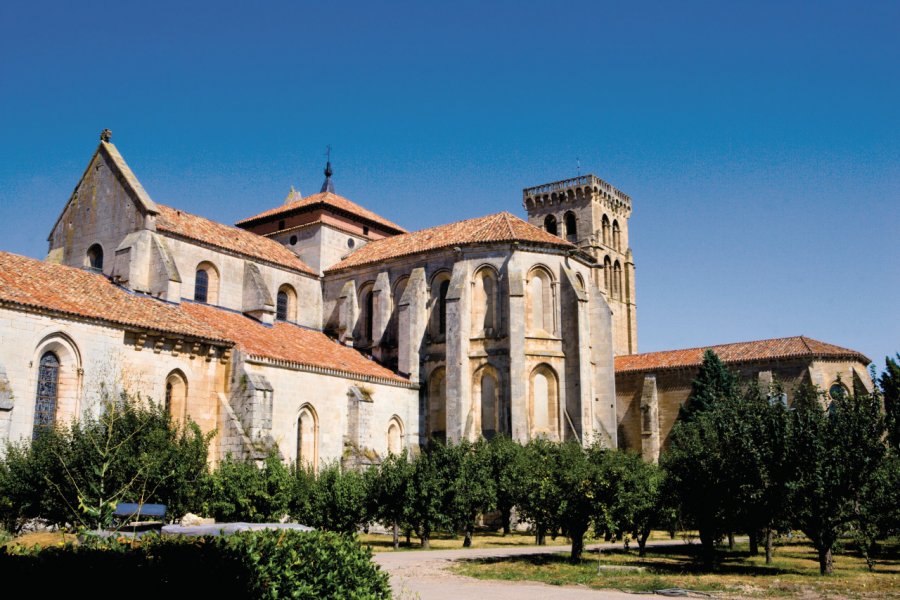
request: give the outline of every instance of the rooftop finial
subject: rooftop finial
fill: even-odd
[[[106,142],[110,142],[112,133],[110,129],[106,128],[101,131],[100,137],[101,141]]]
[[[324,174],[326,178],[322,185],[321,192],[323,193],[327,192],[334,193],[334,186],[331,177],[333,173],[332,168],[330,162],[330,158],[331,146],[327,145],[326,154],[327,160],[325,169]]]

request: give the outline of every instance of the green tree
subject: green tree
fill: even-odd
[[[367,506],[367,487],[364,475],[358,471],[342,469],[339,463],[333,463],[320,471],[317,475],[311,498],[311,508],[312,524],[319,529],[353,535],[370,521]]]
[[[255,462],[235,459],[229,455],[219,463],[218,467],[205,479],[205,512],[211,515],[218,521],[272,522],[280,520],[285,514],[289,514],[294,487],[293,477],[289,469],[284,464],[275,450],[266,457],[260,467]]]
[[[408,453],[405,448],[401,454],[391,454],[377,467],[370,468],[365,475],[367,482],[370,514],[377,520],[392,527],[394,549],[399,548],[399,529],[404,520],[406,509],[406,503],[412,479],[413,466],[408,457]]]
[[[421,452],[414,462],[411,483],[407,490],[406,503],[407,508],[404,521],[415,531],[420,540],[422,548],[429,548],[432,533],[440,528],[449,526],[450,484],[454,467],[453,453],[442,443],[432,442]]]
[[[896,359],[887,356],[885,370],[878,380],[883,397],[889,442],[894,450],[900,450],[900,363],[900,354],[897,354]]]
[[[610,516],[606,524],[607,530],[598,530],[598,534],[614,534],[620,532],[627,532],[637,541],[641,558],[646,554],[646,543],[653,528],[658,527],[671,527],[673,508],[665,501],[662,491],[664,472],[656,464],[645,462],[637,453],[616,451],[608,453],[606,463],[606,476],[612,484],[612,501],[608,510]]]
[[[886,449],[881,439],[885,433],[879,398],[872,395],[849,395],[835,398],[827,410],[819,401],[819,391],[808,386],[804,386],[796,391],[788,442],[789,454],[793,460],[795,477],[790,483],[792,524],[810,539],[817,550],[821,574],[833,573],[832,549],[838,538],[857,517],[856,505],[864,500],[863,495],[866,485],[882,466]]]
[[[517,505],[522,518],[533,525],[537,545],[545,545],[546,535],[554,532],[558,521],[558,504],[559,492],[555,475],[556,464],[554,455],[556,446],[542,437],[528,441],[523,450],[523,473],[522,492]]]
[[[453,448],[457,456],[455,462],[455,476],[450,484],[452,489],[450,513],[454,528],[463,530],[464,536],[463,547],[471,547],[477,516],[494,509],[496,498],[496,486],[493,476],[490,445],[483,439],[473,444],[465,440]]]
[[[489,441],[491,471],[496,490],[496,497],[495,501],[496,509],[500,514],[504,536],[510,533],[512,509],[516,506],[523,492],[523,483],[525,476],[524,453],[522,445],[503,435],[497,435]]]
[[[713,350],[707,349],[704,353],[702,362],[697,377],[693,380],[690,394],[687,403],[680,408],[679,415],[680,420],[691,420],[695,415],[711,408],[721,399],[735,396],[739,389],[737,376],[731,372]]]

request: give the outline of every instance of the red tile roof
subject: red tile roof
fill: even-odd
[[[250,355],[293,364],[407,384],[409,380],[380,365],[359,352],[332,339],[323,333],[288,323],[278,322],[273,326],[266,326],[241,314],[206,305],[184,302],[181,308],[190,316],[218,330],[221,335],[234,341],[240,350]]]
[[[44,262],[10,253],[0,252],[0,304],[9,304],[52,311],[66,315],[96,319],[112,324],[177,334],[208,340],[222,341],[227,340],[219,331],[191,317],[175,305],[145,296],[134,294],[112,283],[102,275],[63,265]]]
[[[240,229],[219,223],[170,207],[157,204],[159,212],[156,225],[158,231],[171,233],[175,235],[197,241],[240,254],[252,259],[262,260],[279,266],[313,275],[318,275],[289,249],[274,240]]]
[[[357,218],[369,222],[398,233],[407,232],[404,228],[357,204],[346,198],[331,192],[322,192],[302,198],[297,192],[292,192],[284,204],[240,221],[235,225],[243,227],[260,222],[271,220],[276,217],[295,212],[302,212],[318,208],[330,208]]]
[[[326,271],[334,272],[353,267],[433,250],[457,246],[470,245],[497,242],[511,242],[515,241],[574,249],[575,246],[564,240],[526,222],[508,212],[502,212],[484,217],[466,220],[369,242]]]
[[[619,356],[615,358],[615,373],[698,367],[702,362],[702,358],[706,349],[711,349],[727,364],[754,361],[800,358],[821,358],[855,360],[867,364],[871,362],[868,358],[859,352],[813,339],[803,336],[790,337],[719,345],[687,349],[653,352],[641,354]]]

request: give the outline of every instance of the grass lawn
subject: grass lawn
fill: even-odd
[[[820,577],[815,552],[811,546],[796,540],[776,547],[773,565],[765,565],[764,555],[750,557],[745,544],[738,544],[734,552],[721,551],[722,561],[716,573],[705,572],[696,560],[697,545],[649,548],[646,558],[639,558],[636,550],[605,550],[598,556],[595,552],[588,555],[577,565],[569,564],[567,555],[531,556],[495,560],[487,559],[461,562],[453,568],[460,574],[483,579],[529,580],[558,585],[581,585],[601,589],[616,589],[634,592],[671,588],[681,588],[705,592],[715,592],[717,596],[738,595],[742,597],[867,598],[900,598],[900,543],[896,540],[884,545],[874,573],[868,571],[864,559],[856,552],[847,550],[835,555],[835,572],[833,576]]]
[[[535,537],[529,534],[511,533],[505,536],[494,531],[480,532],[474,534],[472,548],[518,547],[535,545]],[[371,546],[373,552],[394,551],[392,534],[360,534],[358,538],[361,544]],[[430,545],[430,550],[462,549],[464,536],[444,533],[436,533],[431,536]],[[418,539],[414,534],[411,538],[411,544],[407,546],[405,536],[401,534],[399,551],[412,550],[422,550]],[[560,538],[556,541],[560,544],[568,543],[564,538]]]

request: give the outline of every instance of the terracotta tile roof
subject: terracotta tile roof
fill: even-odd
[[[96,319],[112,324],[177,334],[207,340],[221,341],[228,340],[219,331],[191,317],[176,305],[145,296],[134,294],[112,283],[102,275],[63,265],[45,262],[0,251],[0,304],[9,304],[52,311],[66,315]]]
[[[507,242],[518,241],[574,249],[575,246],[564,240],[526,222],[508,212],[502,212],[497,214],[457,222],[370,242],[355,251],[343,260],[325,271],[334,272],[348,268],[438,249],[458,246],[497,242]]]
[[[856,351],[802,336],[790,337],[719,345],[695,348],[619,356],[615,358],[615,373],[696,367],[701,364],[703,355],[706,349],[712,349],[726,364],[753,361],[799,358],[823,358],[857,360],[867,365],[871,362],[867,357]]]
[[[250,355],[310,367],[401,383],[410,384],[409,380],[380,365],[359,352],[336,341],[321,332],[308,329],[290,323],[278,322],[271,328],[241,314],[205,305],[183,301],[182,309],[192,317],[219,331],[220,335],[234,341],[239,349]]]
[[[240,254],[252,259],[262,260],[279,266],[313,275],[317,274],[289,249],[274,240],[240,229],[219,223],[157,203],[159,212],[156,225],[158,231],[171,233],[175,235],[197,241]]]
[[[322,192],[302,198],[297,192],[292,192],[283,205],[274,208],[237,222],[236,226],[243,227],[258,222],[270,220],[275,217],[294,212],[301,212],[318,208],[331,208],[358,218],[381,226],[398,233],[407,232],[404,228],[357,204],[346,198],[331,192]]]

